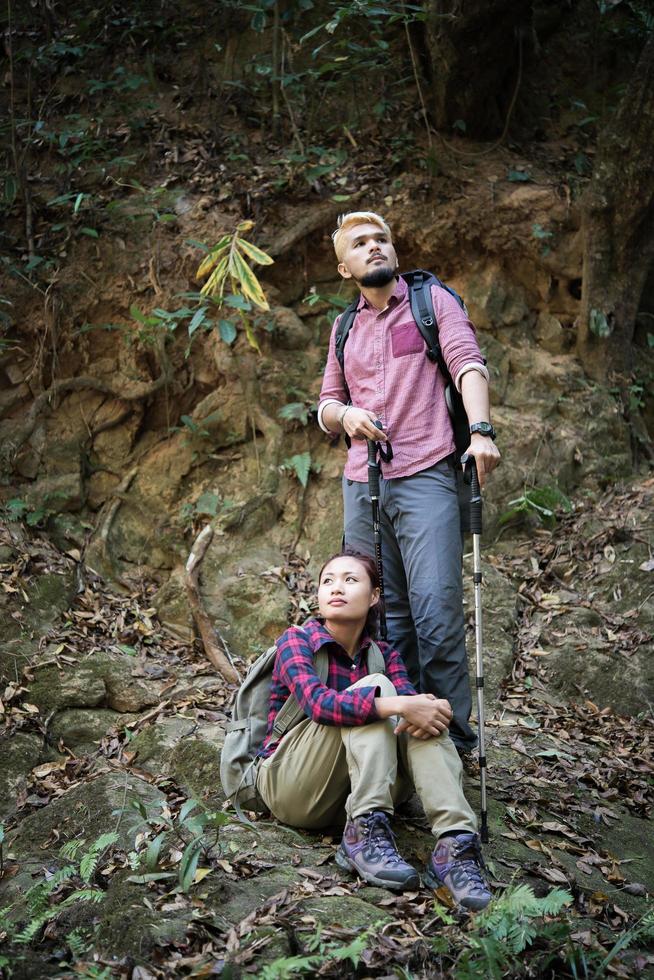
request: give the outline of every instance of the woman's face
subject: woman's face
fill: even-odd
[[[323,571],[318,589],[319,610],[325,620],[344,623],[364,621],[371,606],[379,601],[379,590],[373,587],[364,565],[355,558],[347,556],[341,556],[330,561]]]

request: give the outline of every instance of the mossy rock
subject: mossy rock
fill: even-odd
[[[99,952],[108,959],[118,961],[127,956],[133,957],[137,964],[147,964],[152,951],[156,946],[183,940],[192,918],[192,904],[177,909],[171,914],[147,906],[144,901],[148,895],[148,886],[127,881],[135,872],[125,871],[114,876],[102,904],[98,907],[99,925],[94,942]]]
[[[366,899],[367,893],[371,893],[371,899],[382,893],[381,889],[362,888],[359,896],[313,896],[300,902],[299,906],[306,914],[315,918],[317,925],[331,928],[340,926],[352,930],[364,931],[378,924],[383,925],[393,920],[394,916]],[[383,891],[383,897],[388,897],[388,892]]]
[[[43,716],[55,711],[76,708],[96,708],[106,703],[107,689],[102,673],[91,660],[77,665],[72,669],[61,671],[56,666],[48,666],[36,671],[34,678],[29,685],[29,701],[38,706]]]
[[[43,635],[47,632],[63,612],[69,608],[74,598],[76,591],[75,575],[72,568],[63,572],[49,572],[41,574],[26,586],[29,602],[23,606],[24,620],[36,631]]]
[[[189,736],[197,729],[197,724],[194,720],[174,715],[169,717],[160,717],[156,721],[141,729],[130,743],[130,750],[137,753],[136,759],[139,766],[150,772],[168,772],[171,753],[180,740]]]
[[[134,800],[152,808],[165,799],[164,795],[155,787],[136,777],[112,772],[103,774],[92,780],[78,785],[46,806],[23,819],[16,830],[9,838],[9,846],[19,860],[38,852],[51,838],[55,830],[59,834],[57,849],[69,840],[82,838],[91,843],[107,831],[116,830],[119,835],[119,845],[129,851],[133,846],[136,835],[143,825],[142,816],[130,805]]]
[[[158,686],[151,681],[146,684],[131,675],[135,660],[126,656],[99,653],[84,659],[79,663],[61,670],[53,666],[44,667],[37,672],[29,687],[31,701],[37,705],[43,714],[73,708],[88,708],[109,707],[119,714],[136,712],[159,702]]]
[[[181,741],[174,750],[170,762],[170,771],[178,784],[188,795],[211,800],[215,805],[225,800],[219,777],[220,761],[220,747],[201,738],[189,738]]]
[[[51,753],[44,746],[43,737],[32,733],[17,732],[10,736],[5,736],[0,739],[0,819],[14,812],[16,795],[26,787],[31,770],[41,762],[50,757]]]
[[[111,730],[121,726],[134,719],[134,715],[125,715],[110,709],[98,708],[91,709],[85,708],[63,710],[57,714],[52,722],[51,729],[53,735],[57,740],[61,739],[68,748],[75,750],[77,754],[94,752],[97,748],[100,742]]]

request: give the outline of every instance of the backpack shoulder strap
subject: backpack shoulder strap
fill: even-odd
[[[386,663],[382,652],[377,643],[373,640],[370,644],[367,657],[367,664],[369,673],[386,673]]]
[[[467,312],[463,299],[451,288],[434,275],[424,270],[415,270],[402,274],[409,288],[409,298],[413,316],[427,346],[427,357],[433,362],[437,364],[443,375],[449,378],[449,372],[446,366],[439,341],[438,324],[434,309],[431,290],[432,285],[436,285],[450,293],[464,312]]]
[[[359,299],[358,296],[343,312],[340,316],[339,323],[335,338],[335,352],[342,371],[344,372],[344,348],[351,328],[354,322],[356,316]]]
[[[295,695],[291,693],[278,712],[273,725],[273,734],[276,739],[280,739],[301,720],[306,716]],[[314,666],[321,681],[324,685],[328,679],[329,663],[328,652],[323,647],[318,650],[314,657]]]

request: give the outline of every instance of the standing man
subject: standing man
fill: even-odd
[[[445,396],[445,382],[436,365],[426,357],[426,345],[411,312],[406,282],[398,276],[398,263],[388,223],[374,212],[352,212],[342,216],[333,237],[340,276],[357,284],[361,293],[356,315],[345,346],[343,371],[335,353],[335,340],[339,319],[334,323],[318,408],[318,421],[324,432],[344,432],[351,440],[343,481],[345,540],[347,547],[373,554],[372,514],[368,493],[367,438],[392,442],[393,461],[382,464],[380,514],[389,643],[400,652],[416,690],[449,700],[453,713],[450,734],[460,752],[473,749],[477,739],[469,724],[471,705],[462,598],[462,552],[456,471],[459,465]],[[443,357],[464,402],[471,429],[469,453],[475,456],[481,486],[500,460],[489,415],[488,373],[471,323],[450,292],[434,284],[431,289]],[[380,419],[383,431],[374,425]]]

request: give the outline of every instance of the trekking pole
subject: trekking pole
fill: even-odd
[[[380,517],[380,468],[378,458],[379,443],[373,439],[367,439],[368,451],[368,486],[372,509],[373,536],[376,562],[380,588],[380,635],[383,640],[387,640],[387,627],[384,603],[384,587],[381,542]],[[375,424],[377,428],[382,429],[382,423],[376,419]]]
[[[488,843],[486,779],[485,728],[483,656],[482,609],[481,592],[482,579],[480,545],[482,529],[482,501],[475,456],[465,454],[462,460],[471,485],[470,516],[470,527],[473,543],[473,573],[475,608],[476,670],[476,680],[478,723],[481,806],[481,821],[480,834],[482,842]]]

